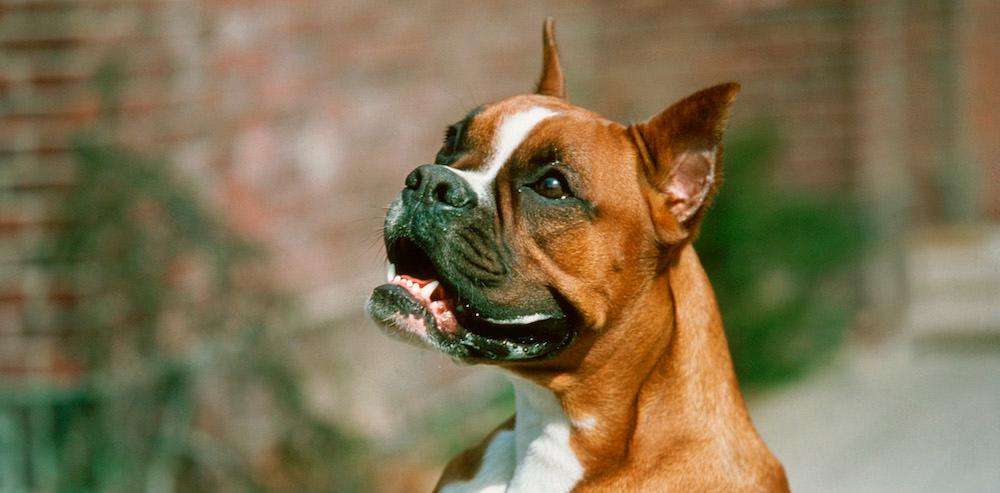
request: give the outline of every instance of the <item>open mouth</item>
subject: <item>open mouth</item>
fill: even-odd
[[[395,286],[403,290],[434,318],[436,329],[451,335],[459,335],[459,329],[454,310],[454,300],[446,297],[446,292],[437,279],[422,279],[407,275],[395,275],[395,265],[390,263],[387,272],[387,285]]]
[[[435,348],[459,359],[516,360],[535,359],[553,355],[573,341],[575,335],[565,317],[540,314],[533,314],[502,320],[491,319],[460,300],[457,289],[441,275],[425,251],[409,239],[401,239],[392,243],[388,249],[390,263],[387,269],[387,283],[375,289],[368,303],[368,311],[390,335]]]
[[[389,264],[387,268],[387,285],[396,286],[407,294],[423,308],[433,319],[436,329],[452,336],[460,335],[460,329],[456,317],[456,301],[440,283],[441,276],[424,250],[408,239],[404,238],[392,243],[388,250]]]

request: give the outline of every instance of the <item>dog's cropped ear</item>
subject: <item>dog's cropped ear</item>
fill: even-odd
[[[739,91],[739,84],[732,82],[704,89],[685,98],[645,122],[629,127],[643,158],[646,177],[651,186],[648,199],[660,242],[672,244],[695,236],[704,210],[715,193],[721,178],[722,146],[721,140],[731,104]]]
[[[564,79],[559,59],[558,50],[555,39],[555,21],[551,16],[545,19],[543,27],[543,67],[541,77],[537,85],[536,92],[537,94],[550,96],[565,99],[565,86]]]

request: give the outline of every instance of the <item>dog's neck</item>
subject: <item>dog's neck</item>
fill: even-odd
[[[677,453],[687,440],[718,440],[717,448],[724,461],[739,459],[741,434],[754,433],[735,380],[719,313],[710,284],[691,245],[682,248],[677,259],[644,295],[629,305],[611,330],[619,331],[618,337],[597,337],[578,370],[530,376],[538,385],[514,377],[517,400],[515,434],[517,464],[541,457],[531,451],[547,453],[564,475],[580,464],[588,477],[601,476],[601,471],[613,469],[631,458],[662,459],[671,450]],[[552,451],[557,443],[569,444],[577,464]],[[641,324],[660,326],[660,330],[628,330]]]

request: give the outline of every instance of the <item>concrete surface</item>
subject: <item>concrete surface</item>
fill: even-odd
[[[749,402],[752,415],[761,434],[786,467],[793,492],[1000,492],[1000,339],[986,339],[947,347],[891,341],[873,348],[848,350],[834,363],[803,381],[770,393],[754,396]]]

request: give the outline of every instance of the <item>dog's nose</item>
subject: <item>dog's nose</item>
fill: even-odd
[[[438,164],[427,164],[419,167],[412,171],[406,178],[405,182],[406,188],[414,191],[421,201],[428,204],[439,204],[457,208],[466,208],[475,204],[475,194],[467,182],[446,166]]]

